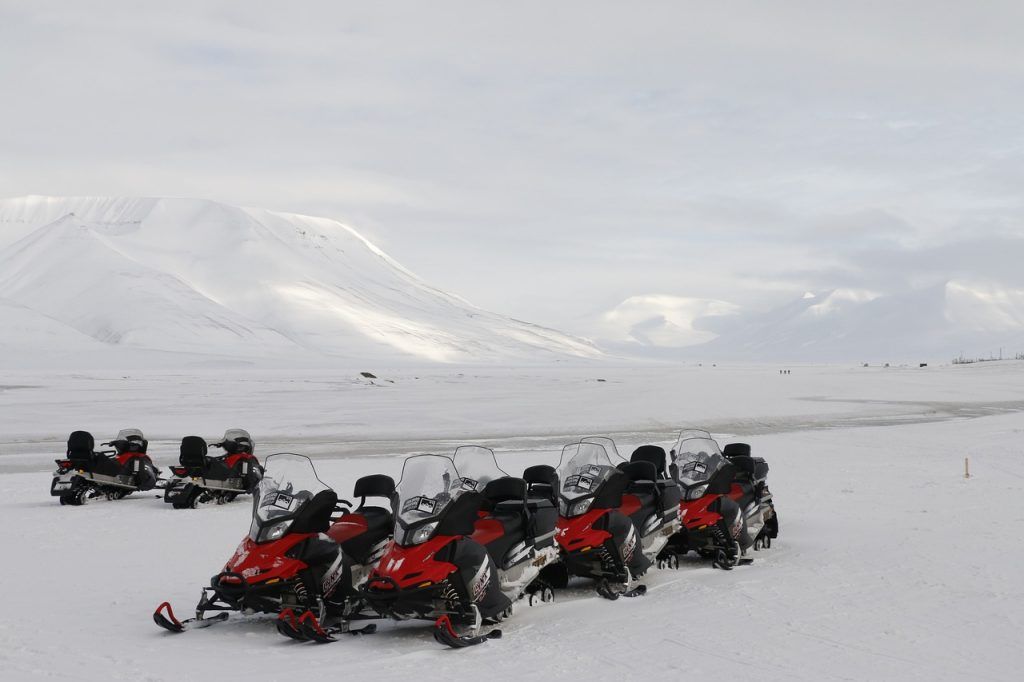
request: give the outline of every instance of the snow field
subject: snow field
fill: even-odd
[[[936,368],[930,372],[798,367],[788,383],[771,368],[622,370],[598,385],[587,373],[493,370],[483,376],[395,373],[389,387],[283,373],[146,374],[127,380],[112,375],[6,374],[0,396],[3,435],[0,474],[0,543],[5,549],[0,581],[6,618],[0,620],[0,677],[5,679],[127,680],[346,678],[357,679],[520,679],[523,675],[593,680],[739,676],[773,680],[1015,680],[1024,658],[1019,645],[1024,603],[1018,568],[1024,556],[1020,527],[1024,522],[1024,415],[1016,405],[1021,365],[1007,362],[998,367]],[[52,464],[68,431],[88,424],[97,435],[136,424],[159,437],[151,450],[160,467],[173,461],[175,428],[218,436],[228,425],[250,428],[261,456],[280,449],[313,454],[320,477],[346,497],[357,477],[376,471],[398,477],[405,452],[451,452],[463,437],[495,447],[500,465],[512,475],[537,462],[557,463],[559,449],[572,435],[615,432],[623,454],[648,441],[668,445],[683,414],[706,420],[723,440],[744,439],[767,461],[782,529],[771,550],[755,553],[755,564],[725,573],[691,557],[676,571],[652,570],[645,578],[648,596],[608,603],[583,584],[557,594],[555,604],[521,608],[503,627],[505,638],[463,651],[442,650],[431,638],[428,623],[380,623],[378,633],[322,646],[296,643],[277,635],[267,617],[237,617],[208,629],[173,635],[155,627],[150,614],[166,598],[183,618],[249,528],[249,498],[196,510],[172,510],[151,492],[70,509],[47,495]],[[970,456],[973,478],[963,479],[963,457]]]

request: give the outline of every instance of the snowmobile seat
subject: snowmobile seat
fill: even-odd
[[[736,469],[738,479],[752,481],[763,480],[767,473],[767,465],[763,459],[759,462],[756,459],[749,456],[734,456],[730,461]],[[757,476],[760,472],[761,476]]]
[[[553,503],[557,503],[558,479],[556,469],[549,465],[535,465],[524,470],[522,478],[527,484],[527,498],[541,498],[549,500]]]
[[[372,506],[362,506],[351,513],[362,515],[367,525],[366,531],[349,539],[342,543],[342,548],[356,563],[365,564],[369,562],[369,557],[373,549],[379,542],[388,538],[393,531],[394,523],[391,511],[380,507]]]
[[[299,513],[288,531],[295,533],[322,533],[327,531],[330,526],[331,518],[338,501],[337,494],[332,490],[326,489],[318,492],[313,497]]]
[[[727,459],[731,459],[734,457],[751,457],[751,445],[744,443],[737,442],[726,444],[721,452]]]
[[[632,462],[648,462],[653,465],[656,471],[656,479],[662,479],[669,478],[669,473],[667,467],[667,456],[663,447],[652,445],[644,445],[637,448],[632,454],[630,460]]]
[[[208,448],[207,444],[203,438],[196,436],[187,436],[182,439],[180,447],[180,456],[179,461],[182,467],[192,470],[202,470],[206,468],[210,458],[207,456]]]
[[[482,491],[483,496],[490,504],[495,506],[501,503],[514,502],[525,509],[528,487],[525,479],[510,477],[503,477],[489,481]],[[506,509],[510,505],[506,504]]]
[[[374,474],[361,477],[356,481],[353,491],[353,496],[357,498],[361,498],[360,509],[364,508],[367,497],[381,497],[389,499],[394,495],[396,487],[394,481],[390,476],[379,474]]]
[[[93,437],[89,432],[83,431],[74,431],[68,436],[66,456],[76,468],[87,468],[94,460],[94,452],[95,442]]]

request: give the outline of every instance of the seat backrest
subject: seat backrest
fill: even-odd
[[[495,505],[501,502],[513,500],[521,501],[525,510],[528,491],[528,487],[525,479],[510,477],[502,477],[488,482],[483,489],[482,494],[489,504]]]
[[[728,460],[735,467],[737,474],[753,478],[755,474],[755,463],[752,457],[743,455],[735,455]]]
[[[535,465],[524,470],[522,479],[527,485],[527,495],[557,501],[558,478],[556,469],[549,465]]]
[[[667,467],[667,456],[663,447],[652,445],[644,445],[637,448],[632,454],[630,460],[632,462],[648,462],[652,464],[656,471],[657,479],[663,479],[671,477]]]
[[[95,445],[94,437],[89,432],[83,431],[74,431],[69,436],[67,443],[67,458],[74,462],[88,463],[92,461]]]
[[[735,457],[751,457],[751,448],[750,444],[737,442],[726,444],[721,452],[726,458],[731,459]]]
[[[182,439],[180,450],[180,456],[179,461],[182,466],[190,468],[202,468],[206,466],[208,449],[207,444],[203,438],[196,436],[187,436]]]
[[[361,506],[365,504],[365,497],[381,497],[390,498],[394,493],[396,488],[394,480],[389,476],[381,474],[374,474],[361,477],[356,481],[353,491],[353,496],[357,498],[363,498]]]
[[[624,473],[629,478],[630,482],[648,481],[653,483],[657,481],[658,477],[656,468],[652,463],[645,461],[633,461],[635,462],[622,463],[618,465],[618,469]]]

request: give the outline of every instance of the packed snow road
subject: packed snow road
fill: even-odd
[[[780,520],[780,537],[770,550],[758,552],[754,564],[725,573],[692,558],[676,570],[652,570],[644,579],[650,589],[646,597],[608,602],[581,585],[557,595],[554,604],[522,608],[502,626],[506,637],[465,651],[444,650],[433,641],[426,623],[381,624],[377,633],[321,646],[288,641],[264,618],[239,618],[205,629],[174,635],[156,628],[150,617],[155,605],[168,598],[184,615],[248,530],[250,507],[246,497],[228,505],[176,511],[150,493],[68,509],[47,496],[48,472],[0,474],[0,542],[6,548],[1,580],[6,616],[0,624],[0,665],[4,679],[235,680],[344,677],[350,679],[514,679],[526,670],[552,678],[612,680],[703,676],[790,680],[1012,680],[1024,661],[1018,638],[1024,621],[1024,590],[1018,576],[1024,549],[1018,529],[1024,521],[1024,414],[1011,414],[933,423],[794,431],[750,437],[756,454],[767,458]],[[319,474],[345,497],[358,476],[378,471],[398,477],[400,456],[318,458]],[[557,451],[538,448],[510,450],[495,441],[501,465],[512,474],[533,463],[557,461]],[[963,457],[970,455],[972,479],[963,478]],[[621,441],[623,452],[642,443]]]

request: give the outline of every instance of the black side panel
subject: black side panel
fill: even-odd
[[[330,519],[338,500],[337,495],[333,490],[328,489],[318,492],[296,518],[289,530],[295,533],[319,533],[324,532],[330,527]]]
[[[603,508],[614,509],[622,506],[622,495],[629,483],[629,478],[621,472],[615,472],[601,487],[591,506],[592,509],[599,509]]]
[[[501,593],[498,569],[484,547],[466,537],[455,541],[452,561],[458,568],[457,572],[461,585],[461,591],[471,602],[475,602],[483,618],[493,617],[511,605],[510,600]]]
[[[710,481],[705,494],[726,494],[730,492],[732,482],[736,475],[736,469],[730,464],[725,464],[716,472]]]
[[[481,509],[484,499],[480,493],[470,491],[462,493],[442,514],[436,531],[436,535],[461,536],[470,536],[474,531],[474,525],[477,518],[477,512]]]

